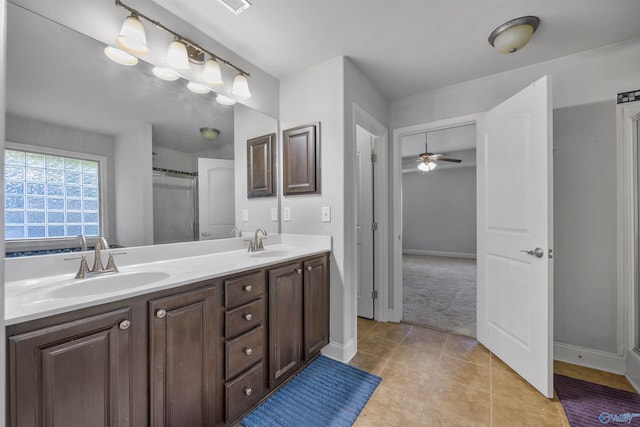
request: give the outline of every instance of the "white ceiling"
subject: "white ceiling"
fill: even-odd
[[[278,79],[340,55],[348,56],[388,100],[501,72],[633,38],[640,37],[640,0],[345,0],[251,0],[253,6],[236,17],[215,0],[153,0]],[[490,32],[505,21],[525,15],[536,15],[542,21],[533,39],[523,50],[510,55],[499,54],[486,42]]]
[[[419,154],[428,151],[432,153],[445,154],[450,155],[460,151],[475,149],[476,145],[476,135],[475,124],[470,124],[466,125],[451,127],[408,135],[404,135],[401,139],[402,158],[417,158]]]

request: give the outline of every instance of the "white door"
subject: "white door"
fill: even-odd
[[[552,243],[552,116],[550,79],[545,76],[482,116],[477,122],[478,238],[478,292],[477,333],[479,341],[549,399],[553,396],[553,298],[552,259],[548,256]]]
[[[356,130],[356,164],[358,169],[357,202],[357,222],[356,226],[357,238],[357,316],[374,319],[374,301],[373,297],[374,283],[374,238],[372,226],[374,219],[373,180],[373,168],[372,157],[373,136],[362,128],[358,126]]]
[[[203,158],[198,158],[198,168],[199,236],[200,240],[205,240],[217,238],[231,238],[231,231],[235,224],[234,166],[234,160],[226,160]]]

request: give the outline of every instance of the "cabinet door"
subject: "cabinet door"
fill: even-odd
[[[320,122],[283,131],[283,189],[284,195],[307,194],[320,192]]]
[[[323,257],[304,262],[303,270],[304,272],[304,350],[305,360],[309,359],[320,352],[320,351],[329,341],[329,285],[328,262],[326,257]]]
[[[300,264],[295,263],[278,268],[269,271],[269,323],[270,387],[274,387],[299,368],[301,362],[302,340],[302,270]]]
[[[128,426],[130,422],[130,325],[131,313],[129,308],[115,311],[10,337],[9,341],[10,423],[11,427],[54,426]]]
[[[149,302],[150,346],[151,426],[201,427],[215,424],[215,409],[219,403],[215,400],[223,397],[215,395],[215,381],[216,363],[223,363],[218,353],[217,334],[218,329],[216,311],[219,290],[216,286],[156,300]]]

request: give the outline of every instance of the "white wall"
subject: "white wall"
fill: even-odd
[[[617,353],[617,335],[616,230],[616,156],[611,154],[616,152],[615,101],[610,101],[558,109],[554,110],[554,248],[555,256],[554,267],[555,341],[612,353]]]
[[[437,169],[425,174],[419,173],[406,173],[402,174],[403,251],[415,253],[426,252],[468,255],[476,253],[476,167],[453,167],[441,170]]]
[[[247,198],[247,140],[270,134],[277,134],[274,141],[276,145],[273,174],[277,178],[279,169],[278,154],[280,150],[278,146],[279,137],[277,120],[257,111],[242,105],[236,104],[234,112],[234,145],[235,199],[235,224],[244,232],[253,233],[258,227],[262,227],[269,233],[279,233],[278,221],[271,220],[271,209],[279,207],[277,195],[282,191],[276,178],[275,195],[271,197]],[[248,221],[242,221],[242,209],[247,209],[249,214]]]
[[[570,304],[566,308],[585,321],[580,322],[561,313],[555,324],[559,339],[566,340],[580,348],[612,350],[611,337],[603,338],[604,331],[618,333],[615,320],[621,313],[609,303],[616,297],[615,255],[616,247],[608,236],[601,242],[595,238],[588,244],[574,246],[569,242],[582,242],[587,236],[577,236],[576,232],[601,236],[599,229],[610,229],[616,215],[614,201],[609,206],[611,219],[602,219],[600,207],[595,211],[583,211],[595,208],[590,202],[585,202],[583,198],[600,198],[593,188],[596,175],[584,180],[573,178],[582,176],[582,170],[593,169],[594,164],[588,161],[601,153],[603,141],[615,138],[610,127],[614,125],[614,112],[604,113],[611,119],[607,130],[595,130],[590,124],[588,129],[569,129],[557,121],[571,117],[571,111],[560,111],[554,125],[563,132],[559,148],[574,151],[578,143],[582,151],[578,155],[585,163],[570,159],[561,172],[558,168],[565,162],[561,159],[554,169],[558,174],[553,185],[559,192],[584,195],[581,199],[555,200],[555,207],[559,215],[566,215],[567,210],[581,213],[573,233],[562,229],[563,217],[559,217],[560,224],[555,225],[555,244],[572,253],[563,255],[559,252],[554,265],[560,276],[556,276],[556,314],[565,308],[562,304]],[[510,71],[436,90],[413,95],[392,102],[390,108],[390,121],[393,128],[423,123],[477,113],[490,109],[544,74],[552,75],[554,109],[613,101],[618,93],[640,88],[640,38]],[[585,276],[580,270],[584,268],[590,271],[597,266],[601,269],[593,276],[598,282],[580,282],[576,279]],[[613,194],[617,190],[606,177],[603,185]],[[615,150],[610,145],[607,156],[615,157]],[[566,265],[562,265],[563,256],[572,258]],[[592,319],[597,319],[605,324],[594,325]],[[613,163],[610,172],[615,176]],[[608,313],[594,315],[602,310]],[[601,105],[594,110],[603,111]],[[615,227],[610,233],[615,236]],[[571,278],[569,282],[564,282],[565,278]],[[594,139],[602,142],[594,144]]]
[[[115,243],[122,246],[136,246],[153,244],[153,198],[152,175],[152,127],[148,124],[143,124],[131,130],[115,137],[114,144],[115,170],[114,186],[115,190],[116,231],[115,236]]]
[[[197,161],[192,154],[172,149],[162,147],[154,146],[152,148],[153,153],[152,162],[152,166],[154,167],[179,171],[186,172],[193,172],[197,171]]]

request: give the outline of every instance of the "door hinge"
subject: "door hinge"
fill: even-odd
[[[373,153],[371,155],[371,162],[373,163],[377,162],[378,157],[377,154]]]
[[[378,297],[378,292],[377,290],[373,290],[372,293],[372,299],[377,299]]]
[[[377,222],[373,222],[372,225],[372,231],[376,231],[378,230],[378,226]]]
[[[548,252],[548,257],[549,259],[553,259],[554,251],[553,249],[549,249]]]

